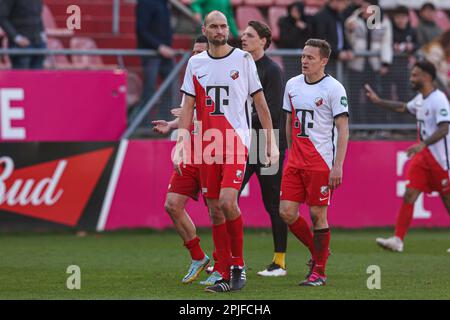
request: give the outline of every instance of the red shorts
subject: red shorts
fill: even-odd
[[[234,161],[231,165],[226,163],[222,164],[202,164],[200,168],[200,177],[203,196],[210,199],[219,199],[220,191],[223,188],[232,188],[240,190],[241,188],[245,173],[246,161],[243,163]]]
[[[284,171],[281,184],[280,200],[286,200],[301,203],[305,203],[310,206],[326,206],[330,205],[331,195],[329,188],[329,179],[330,171],[315,171],[300,169],[291,166],[287,166]]]
[[[184,195],[192,198],[197,201],[198,199],[198,194],[200,190],[200,180],[199,167],[191,165],[181,165],[181,169],[182,175],[179,175],[175,170],[172,175],[169,183],[168,192],[173,193]]]
[[[428,148],[416,154],[411,161],[408,169],[407,176],[408,181],[407,187],[419,190],[426,193],[430,193],[436,191],[442,194],[450,194],[449,175],[448,171],[444,170],[435,159]]]

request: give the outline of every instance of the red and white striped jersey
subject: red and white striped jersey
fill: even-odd
[[[342,115],[348,115],[348,102],[345,89],[342,84],[331,76],[327,75],[315,83],[308,83],[303,74],[289,80],[286,85],[284,97],[283,108],[286,111],[292,113],[292,125],[291,129],[292,141],[292,147],[289,152],[288,165],[302,169],[317,171],[325,171],[330,170],[333,165],[336,151],[337,135],[337,130],[335,126],[335,118]]]
[[[197,116],[203,136],[208,129],[218,129],[224,136],[224,147],[229,145],[226,136],[226,130],[234,130],[235,134],[239,137],[238,142],[248,151],[250,146],[251,110],[252,96],[262,90],[255,63],[251,55],[245,51],[235,48],[227,55],[220,58],[214,58],[206,51],[191,57],[188,63],[181,91],[185,94],[195,97]],[[235,152],[224,148],[223,154],[229,154]]]
[[[442,91],[436,89],[426,97],[425,97],[420,93],[407,104],[407,110],[411,113],[416,116],[418,128],[419,138],[422,141],[427,139],[437,130],[440,123],[449,122],[450,124],[450,111],[448,99]],[[450,170],[450,155],[449,151],[450,143],[450,132],[444,138],[428,147],[432,155],[444,170]]]

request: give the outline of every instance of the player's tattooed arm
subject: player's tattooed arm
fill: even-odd
[[[436,143],[446,136],[448,134],[449,130],[449,123],[447,122],[443,122],[438,125],[438,129],[427,139],[411,146],[407,149],[407,153],[408,157],[409,157],[421,151],[428,146]]]
[[[375,104],[381,107],[383,107],[393,111],[396,112],[402,113],[407,111],[406,104],[407,103],[390,100],[387,100],[381,99],[373,89],[367,84],[365,85],[366,93],[367,97]]]
[[[332,190],[337,188],[342,184],[343,174],[343,166],[346,154],[349,137],[349,132],[348,115],[341,115],[335,119],[335,122],[338,134],[337,139],[337,143],[336,158],[330,173],[330,181],[329,183]]]

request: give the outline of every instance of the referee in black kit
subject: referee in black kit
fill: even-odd
[[[270,46],[271,40],[271,30],[266,24],[256,21],[250,21],[241,38],[242,42],[242,49],[250,53],[255,61],[259,77],[261,81],[265,97],[269,107],[274,129],[279,129],[279,147],[280,154],[278,171],[274,172],[270,172],[258,161],[252,161],[252,156],[259,155],[258,147],[265,145],[260,143],[252,137],[251,149],[242,186],[245,187],[253,174],[256,173],[260,184],[265,208],[270,215],[274,245],[274,255],[272,263],[263,271],[257,273],[261,276],[286,276],[285,256],[287,245],[287,226],[283,221],[279,215],[280,190],[282,174],[282,166],[287,145],[286,141],[285,124],[286,123],[285,114],[282,110],[284,87],[282,72],[280,68],[275,62],[265,55],[265,50]],[[252,126],[258,132],[262,127],[254,108],[253,107],[252,118]]]

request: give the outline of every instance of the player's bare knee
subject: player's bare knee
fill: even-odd
[[[295,221],[297,217],[296,212],[292,211],[294,210],[289,210],[289,208],[285,207],[280,207],[279,215],[286,224],[291,224]]]
[[[174,218],[178,217],[183,210],[183,208],[180,208],[179,204],[178,204],[174,201],[170,199],[167,199],[165,203],[165,209],[168,214],[172,217]]]
[[[228,216],[229,214],[234,212],[237,211],[237,202],[227,198],[221,198],[219,201],[219,206],[220,210],[224,213],[225,216]]]
[[[407,203],[412,204],[415,202],[420,194],[420,192],[414,189],[409,189],[407,188],[405,192],[403,197],[403,201]]]

